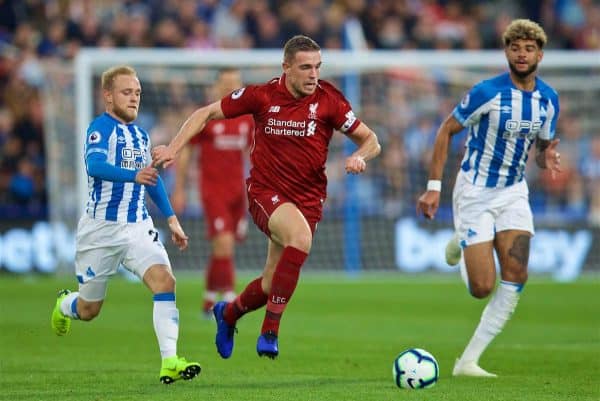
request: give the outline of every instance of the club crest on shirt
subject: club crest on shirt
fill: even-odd
[[[235,100],[240,98],[245,90],[245,87],[238,89],[234,91],[231,95],[231,98]]]
[[[101,140],[101,134],[97,131],[95,131],[91,133],[90,134],[88,137],[88,143],[91,144],[95,144],[100,142]]]
[[[319,105],[318,101],[317,103],[309,104],[309,113],[308,118],[312,120],[315,120],[317,117],[317,109]]]

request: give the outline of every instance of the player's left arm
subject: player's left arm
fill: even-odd
[[[541,169],[550,169],[553,178],[555,178],[556,174],[561,172],[560,161],[560,154],[557,149],[560,139],[546,140],[538,137],[536,140],[536,158],[535,156],[536,163]]]
[[[357,128],[352,132],[346,135],[359,147],[346,159],[345,166],[345,172],[352,174],[359,174],[366,170],[366,162],[374,158],[380,154],[381,148],[376,135],[367,125],[362,122],[361,121]]]
[[[536,154],[535,159],[538,166],[543,169],[550,169],[553,180],[557,173],[561,172],[560,163],[560,154],[557,149],[558,144],[560,140],[554,138],[558,119],[559,109],[558,95],[554,92],[552,92],[551,100],[548,102],[547,119],[536,139]]]
[[[165,217],[167,217],[168,225],[172,235],[172,240],[180,250],[186,249],[188,245],[188,237],[183,230],[172,208],[162,179],[159,175],[158,177],[156,185],[146,185],[146,189],[150,197]]]
[[[183,230],[169,200],[162,178],[158,174],[155,185],[145,185],[146,189],[150,197],[165,217],[167,217],[168,225],[172,235],[171,236],[172,240],[180,250],[186,249],[188,245],[188,237]],[[150,151],[151,145],[149,136],[147,134],[148,142],[148,146],[146,152],[146,160],[149,165],[148,167],[152,165],[152,156]]]

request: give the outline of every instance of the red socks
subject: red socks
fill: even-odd
[[[212,257],[207,267],[206,274],[206,289],[209,291],[219,292],[232,291],[234,288],[235,275],[234,266],[232,259],[227,257],[225,258],[220,258]]]
[[[271,291],[268,295],[263,292],[261,284],[262,278],[257,278],[248,284],[242,293],[238,295],[234,302],[228,304],[224,311],[224,320],[230,325],[235,325],[235,322],[243,315],[259,308],[266,304],[267,308],[265,317],[261,331],[261,333],[272,332],[277,335],[279,328],[280,319],[296,287],[299,277],[301,267],[309,254],[288,245],[284,250],[275,270],[271,286]]]
[[[261,333],[272,332],[277,336],[281,317],[296,287],[299,277],[301,267],[308,255],[308,254],[294,247],[288,246],[284,248],[281,258],[276,267],[273,277],[271,287],[271,291],[268,297],[265,318],[262,326]]]
[[[247,313],[257,309],[263,306],[267,303],[267,296],[262,289],[261,285],[262,277],[259,277],[248,284],[241,294],[238,295],[234,301],[228,304],[224,311],[224,320],[230,325],[234,325],[237,320],[242,316]]]

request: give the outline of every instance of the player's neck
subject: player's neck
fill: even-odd
[[[516,88],[521,90],[530,92],[535,89],[535,73],[532,73],[524,77],[520,77],[517,75],[511,72],[510,75],[511,80]]]
[[[123,124],[128,124],[132,122],[134,120],[129,121],[125,121],[122,117],[120,117],[113,112],[115,111],[109,110],[107,108],[106,113],[108,114],[113,118]]]

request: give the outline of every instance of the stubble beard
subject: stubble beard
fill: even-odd
[[[509,63],[509,67],[512,73],[519,78],[522,79],[526,78],[536,71],[539,63],[535,63],[528,68],[527,70],[523,71],[519,71],[514,63]]]
[[[137,117],[137,111],[134,112],[127,109],[125,109],[117,107],[113,107],[113,113],[121,119],[126,123],[130,123],[136,119]]]

